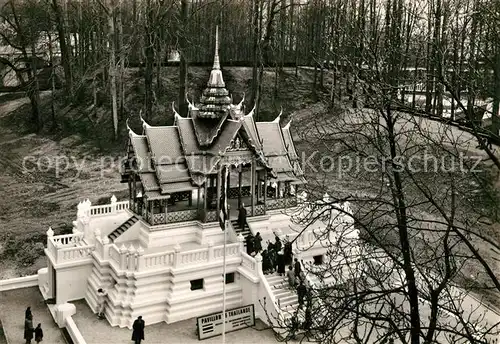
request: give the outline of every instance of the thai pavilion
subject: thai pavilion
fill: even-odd
[[[88,199],[79,203],[73,234],[55,236],[52,229],[48,230],[46,254],[48,267],[39,271],[39,286],[45,298],[53,300],[55,313],[71,309],[70,301],[84,299],[93,311],[97,313],[97,289],[106,289],[105,316],[110,325],[130,328],[135,318],[141,314],[147,325],[162,322],[170,323],[221,311],[223,294],[223,257],[226,256],[226,303],[228,309],[254,304],[255,316],[268,323],[268,314],[287,318],[297,307],[297,295],[284,287],[283,277],[263,274],[261,255],[248,256],[244,247],[244,236],[249,232],[262,234],[264,244],[276,236],[294,242],[295,255],[305,261],[325,255],[328,246],[324,241],[330,238],[317,236],[328,225],[320,220],[303,229],[292,221],[292,214],[297,208],[297,202],[306,202],[304,195],[296,197],[297,186],[305,182],[290,130],[290,122],[282,128],[279,115],[273,122],[255,122],[253,110],[245,115],[242,102],[234,106],[225,85],[218,57],[218,39],[216,39],[215,59],[207,85],[198,104],[190,104],[186,119],[175,113],[174,126],[151,126],[142,120],[142,133],[137,133],[129,128],[129,138],[121,181],[128,184],[129,200],[119,201],[113,196],[109,205],[93,206]],[[228,199],[231,219],[235,219],[239,206],[247,208],[247,227],[243,230],[233,221],[225,236],[218,223],[222,184],[227,169]]]

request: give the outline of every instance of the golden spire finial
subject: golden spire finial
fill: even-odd
[[[216,39],[215,46],[215,53],[214,60],[213,69],[220,69],[219,52],[218,54],[219,47],[218,24],[216,27],[216,36],[215,41]]]

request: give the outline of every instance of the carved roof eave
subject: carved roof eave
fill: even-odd
[[[220,134],[221,130],[222,127],[228,116],[228,112],[225,112],[224,116],[221,119],[217,125],[218,126],[217,129],[212,137],[209,137],[208,141],[202,142],[198,132],[195,126],[195,134],[199,144],[200,144],[201,147],[204,147],[209,145],[213,143],[214,139]]]
[[[251,118],[251,121],[256,134],[257,134],[257,140],[259,140],[259,143],[261,139],[255,121],[253,117],[255,109],[256,109],[256,105],[254,105],[254,106],[248,114],[243,116],[243,118]],[[258,148],[254,145],[251,145],[255,148],[256,151],[257,149]],[[261,148],[262,150],[262,147]]]

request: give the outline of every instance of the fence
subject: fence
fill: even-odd
[[[257,263],[255,259],[246,253],[245,252],[241,252],[242,260],[242,266],[246,268],[256,274],[257,274]]]
[[[91,253],[96,247],[93,245],[83,245],[81,246],[62,248],[57,249],[56,258],[56,263],[60,263],[72,261],[79,260],[89,257]]]
[[[129,208],[129,201],[120,201],[122,202],[118,202],[104,205],[95,206],[91,206],[90,209],[90,216],[97,216],[109,214],[124,210]]]
[[[32,275],[30,276],[22,277],[3,280],[0,280],[0,291],[4,291],[16,289],[29,287],[33,287],[38,285],[38,275]]]
[[[70,316],[69,316],[65,318],[65,323],[66,327],[65,327],[68,332],[68,333],[74,344],[86,344],[86,342],[84,338],[80,332],[72,317]]]

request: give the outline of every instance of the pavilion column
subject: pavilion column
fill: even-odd
[[[267,197],[267,174],[268,173],[264,172],[264,204],[264,211],[266,214],[267,210],[267,203],[266,205]]]
[[[262,186],[260,177],[261,175],[260,171],[256,173],[257,179],[257,202],[258,204],[260,200],[262,195]]]
[[[168,208],[167,210],[168,203],[168,199],[163,199],[165,200],[162,200],[164,207],[165,218],[165,222],[163,223],[167,223],[167,218]]]
[[[242,166],[240,165],[238,169],[238,207],[239,209],[242,205]]]
[[[206,222],[207,210],[207,204],[208,188],[208,184],[209,180],[207,179],[206,178],[204,185],[203,205],[204,214],[203,217],[203,221]]]
[[[137,203],[136,194],[137,196],[136,187],[136,177],[134,172],[133,174],[132,191],[132,200],[133,210],[137,213],[139,213],[138,206],[137,208]],[[142,214],[138,214],[140,215]]]
[[[202,187],[198,186],[197,193],[197,208],[199,214],[200,208],[200,198],[201,188]]]
[[[208,205],[209,205],[209,207],[212,202],[212,198],[214,197],[215,185],[215,178],[212,176],[210,176],[210,186],[209,184],[210,192],[210,201]]]
[[[250,183],[251,191],[250,189],[251,199],[251,216],[255,216],[255,178],[256,180],[255,175],[256,171],[255,166],[255,162],[254,159],[251,163],[251,179]]]
[[[217,195],[216,204],[217,214],[219,214],[220,210],[220,206],[221,188],[221,170],[219,169],[217,173],[216,187],[217,191]]]

